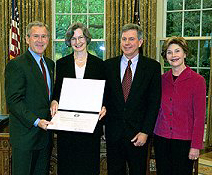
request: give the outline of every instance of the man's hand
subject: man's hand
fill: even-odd
[[[134,145],[137,146],[142,146],[146,143],[148,135],[144,133],[139,132],[131,141],[131,143],[132,141]]]
[[[43,128],[41,129],[47,130],[47,126],[50,124],[51,126],[53,123],[48,121],[44,119],[41,119],[38,124],[38,127]]]

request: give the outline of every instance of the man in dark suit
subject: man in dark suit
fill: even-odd
[[[54,62],[48,58],[46,58],[43,54],[49,42],[50,33],[47,25],[37,21],[28,24],[27,29],[26,41],[29,46],[28,50],[24,54],[17,58],[12,60],[7,64],[5,72],[5,87],[6,99],[10,114],[9,120],[10,134],[10,139],[12,147],[12,175],[47,175],[49,171],[49,167],[51,148],[52,136],[46,129],[48,124],[51,124],[50,119],[50,102],[53,86]]]
[[[121,34],[121,48],[123,52],[123,55],[109,59],[105,61],[106,78],[105,105],[106,105],[107,113],[105,119],[107,153],[108,175],[126,175],[126,162],[128,166],[130,175],[146,175],[147,150],[148,146],[148,136],[152,134],[160,104],[161,92],[161,68],[159,63],[152,59],[143,56],[138,52],[143,42],[142,37],[142,31],[141,27],[135,24],[128,24],[123,27]]]

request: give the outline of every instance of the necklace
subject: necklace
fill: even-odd
[[[84,54],[84,53],[79,54],[81,53],[75,53],[74,55],[74,59],[76,63],[80,64],[84,64],[87,60],[87,53]]]

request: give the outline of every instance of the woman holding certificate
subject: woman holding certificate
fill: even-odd
[[[99,120],[93,133],[88,133],[65,131],[58,131],[57,135],[58,175],[100,175],[100,138],[102,134],[102,125],[100,119],[106,114],[106,110],[103,106],[99,114]],[[68,29],[66,33],[66,45],[73,48],[73,53],[64,57],[60,59],[56,62],[56,79],[53,96],[53,100],[51,104],[51,113],[53,117],[58,109],[58,105],[62,86],[63,78],[92,79],[97,79],[101,80],[104,79],[103,66],[103,61],[97,57],[90,54],[87,50],[87,46],[91,40],[91,36],[87,28],[81,23],[73,23]]]

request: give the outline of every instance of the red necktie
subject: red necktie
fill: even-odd
[[[49,90],[47,82],[46,73],[46,72],[43,62],[42,57],[40,60],[40,64],[41,66],[44,79],[45,85],[46,83],[46,89],[49,96]]]
[[[128,97],[132,81],[132,72],[130,66],[132,63],[130,59],[128,62],[128,65],[125,71],[125,72],[122,82],[122,88],[125,101],[125,103]]]

